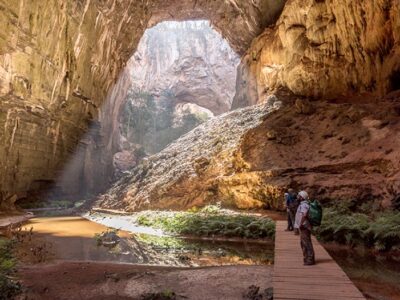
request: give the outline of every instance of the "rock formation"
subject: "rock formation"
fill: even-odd
[[[100,197],[99,205],[103,207],[130,210],[137,210],[157,208],[166,209],[188,208],[221,201],[223,205],[238,208],[278,208],[282,206],[283,192],[290,186],[296,189],[307,189],[311,196],[323,201],[342,200],[375,201],[377,206],[389,207],[395,202],[399,190],[400,168],[399,136],[392,134],[400,129],[398,108],[394,108],[392,100],[384,99],[373,99],[381,103],[380,110],[376,111],[374,102],[365,104],[333,103],[322,102],[312,103],[298,99],[293,103],[288,101],[283,108],[273,111],[281,105],[275,97],[270,97],[266,105],[258,105],[238,110],[210,120],[176,141],[163,151],[151,157],[111,188],[108,193]]]
[[[208,21],[189,21],[187,22],[163,22],[147,30],[140,42],[137,50],[128,63],[127,70],[131,75],[131,84],[126,95],[125,104],[120,109],[120,116],[114,122],[120,122],[121,136],[120,149],[135,151],[139,150],[145,153],[153,154],[161,150],[171,142],[183,134],[189,131],[215,114],[219,114],[229,110],[235,93],[236,70],[239,60],[238,56],[221,36],[211,28]],[[105,136],[105,139],[116,138],[115,136]]]
[[[64,1],[52,0],[46,3],[40,0],[25,1],[1,0],[0,5],[0,24],[2,31],[0,38],[0,126],[0,199],[1,206],[8,206],[12,199],[27,196],[26,191],[41,190],[52,184],[65,164],[75,151],[80,139],[88,129],[93,120],[102,120],[100,109],[121,71],[132,54],[145,29],[164,20],[207,19],[213,24],[238,52],[242,53],[265,26],[274,22],[285,1],[210,1],[206,0],[164,1],[119,0],[105,1]],[[103,172],[107,171],[109,166],[103,166]],[[82,141],[81,146],[86,149],[86,143]]]
[[[351,131],[354,145],[342,144],[337,152],[353,153],[340,158],[325,150],[330,156],[314,153],[315,164],[304,160],[295,161],[293,174],[284,163],[287,152],[278,144],[270,149],[273,154],[260,159],[267,170],[273,164],[285,170],[281,178],[284,183],[291,175],[295,181],[312,186],[311,178],[320,176],[326,165],[333,166],[341,165],[343,191],[350,186],[346,195],[355,195],[354,183],[345,178],[367,175],[364,187],[370,187],[371,195],[382,198],[386,204],[392,194],[399,193],[398,186],[385,183],[398,180],[396,127],[398,118],[392,114],[398,111],[398,95],[392,93],[390,101],[385,95],[400,89],[400,6],[397,0],[373,0],[369,1],[333,0],[248,1],[172,0],[51,1],[45,3],[40,0],[24,1],[0,0],[0,138],[0,208],[8,208],[28,192],[45,189],[54,182],[67,162],[73,157],[72,164],[82,165],[79,174],[62,178],[72,189],[77,189],[81,178],[91,178],[92,182],[86,186],[106,186],[110,165],[103,155],[105,149],[115,149],[117,141],[110,139],[105,142],[102,138],[120,129],[112,123],[123,102],[111,103],[109,99],[123,99],[127,90],[114,88],[127,86],[126,74],[122,72],[143,34],[145,29],[165,20],[208,19],[238,54],[243,55],[237,78],[237,89],[232,108],[265,102],[269,94],[276,93],[281,100],[283,92],[319,101],[313,108],[304,102],[292,103],[292,109],[310,113],[315,109],[318,113],[296,119],[300,127],[290,130],[297,148],[305,150],[303,127],[305,120],[310,121],[310,134],[315,135],[324,129],[319,126],[318,114],[327,119],[327,112],[337,110],[345,114],[347,108],[354,106],[356,111],[365,110],[367,114],[349,127],[334,122],[336,133]],[[280,140],[277,130],[267,130],[266,141],[273,144]],[[341,99],[337,107],[325,103],[323,99]],[[318,179],[314,183],[319,188],[334,181]],[[393,149],[380,150],[378,144],[392,143]],[[99,179],[89,177],[95,164]],[[391,118],[387,124],[380,112],[385,112]],[[264,140],[246,140],[250,144],[262,144]],[[359,130],[367,133],[364,138],[356,136]],[[299,176],[301,170],[306,170],[310,176]],[[257,161],[252,155],[244,160]],[[378,148],[372,155],[368,149]],[[279,117],[270,119],[279,124]],[[266,121],[269,129],[275,125]],[[326,140],[328,145],[336,145],[330,140]]]
[[[233,97],[235,93],[236,69],[239,62],[239,57],[222,37],[211,28],[208,21],[190,21],[186,22],[163,22],[147,30],[140,42],[136,52],[128,63],[128,67],[132,75],[132,85],[131,89],[146,92],[156,96],[168,93],[173,95],[175,103],[194,103],[210,110],[215,114],[220,114],[230,110]]]
[[[233,106],[240,107],[263,101],[267,95],[283,87],[298,95],[316,98],[335,98],[339,96],[363,93],[371,93],[382,96],[389,92],[400,88],[400,6],[398,1],[372,1],[330,0],[323,1],[311,0],[295,0],[287,2],[281,15],[275,26],[267,28],[260,36],[256,38],[242,59],[241,69],[238,74],[238,90]]]
[[[259,105],[230,112],[211,119],[180,138],[159,153],[151,156],[116,183],[105,195],[101,196],[99,205],[103,207],[133,210],[152,208],[188,208],[196,205],[200,206],[212,201],[222,201],[224,205],[234,206],[243,208],[260,206],[276,198],[271,196],[274,191],[273,187],[270,191],[261,185],[258,177],[241,172],[245,164],[235,154],[239,147],[242,135],[262,122],[261,118],[280,106],[278,101],[272,105]],[[246,185],[252,190],[235,188],[231,189],[233,183]],[[257,191],[255,184],[259,184]]]

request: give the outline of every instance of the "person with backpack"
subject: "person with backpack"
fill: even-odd
[[[295,215],[297,210],[298,204],[297,196],[293,189],[289,188],[287,193],[285,193],[285,205],[287,212],[288,228],[284,231],[293,231],[294,227],[295,219]]]
[[[311,233],[312,227],[311,223],[309,219],[310,203],[308,201],[309,197],[307,192],[303,191],[300,191],[297,197],[300,202],[296,214],[294,227],[299,229],[300,233],[300,242],[301,248],[303,253],[304,265],[315,265],[315,256],[311,238]]]

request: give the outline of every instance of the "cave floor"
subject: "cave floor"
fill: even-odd
[[[177,295],[177,299],[243,299],[243,295],[252,284],[260,287],[260,292],[272,286],[271,278],[272,266],[232,266],[197,268],[179,268],[108,263],[90,262],[61,262],[48,265],[39,265],[19,268],[19,273],[26,290],[19,298],[24,299],[139,299],[149,293],[164,293],[173,292]]]
[[[251,285],[260,287],[260,293],[272,286],[273,244],[252,244],[205,241],[195,245],[203,250],[201,254],[188,251],[176,252],[174,246],[179,250],[180,245],[175,245],[176,241],[162,239],[149,241],[157,244],[155,248],[148,247],[137,237],[133,243],[128,242],[133,239],[129,232],[119,231],[118,235],[122,238],[117,252],[98,246],[93,234],[107,230],[106,226],[76,216],[65,217],[33,218],[27,223],[22,245],[17,248],[17,256],[20,262],[18,268],[18,276],[24,288],[23,293],[16,299],[143,299],[142,296],[149,293],[162,293],[171,291],[177,294],[177,299],[243,299],[243,294],[248,292]],[[368,299],[400,299],[400,293],[394,282],[399,273],[391,263],[331,245],[325,245],[329,252]],[[32,237],[27,233],[33,226]]]

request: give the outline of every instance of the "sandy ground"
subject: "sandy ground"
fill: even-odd
[[[121,264],[85,262],[59,262],[51,265],[37,265],[30,267],[25,266],[19,269],[19,274],[26,291],[16,299],[128,299],[141,299],[142,294],[169,291],[177,293],[177,299],[209,300],[216,299],[243,299],[243,295],[251,285],[259,286],[261,291],[272,286],[272,266],[234,266],[180,269],[168,267],[156,267]]]
[[[18,224],[21,224],[33,217],[33,214],[29,213],[24,213],[26,214],[14,215],[0,215],[0,230],[5,230],[10,226],[18,226]]]

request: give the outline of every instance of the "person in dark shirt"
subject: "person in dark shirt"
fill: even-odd
[[[285,193],[285,205],[287,213],[288,226],[286,230],[287,231],[293,231],[294,229],[295,215],[297,210],[298,204],[297,196],[293,189],[289,188],[287,193]]]

